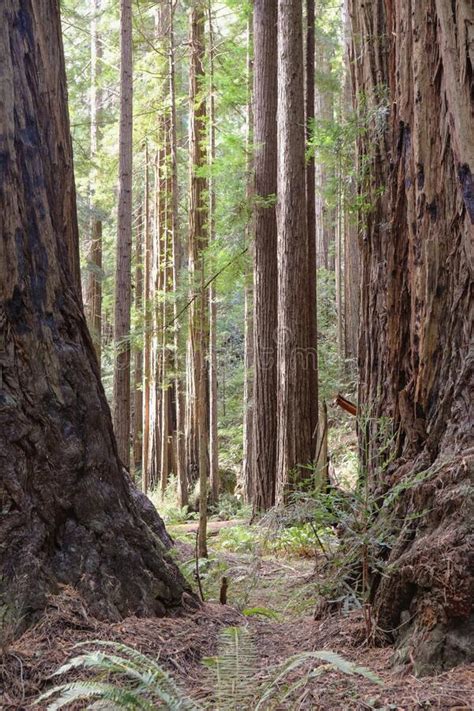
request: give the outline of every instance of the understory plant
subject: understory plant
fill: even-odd
[[[250,631],[244,627],[230,627],[219,634],[217,655],[203,660],[207,672],[206,681],[209,691],[204,700],[197,701],[186,694],[172,676],[153,659],[125,645],[113,642],[95,641],[78,645],[98,647],[80,654],[61,666],[52,677],[63,676],[71,672],[87,670],[95,674],[92,678],[58,685],[40,696],[36,704],[49,702],[48,711],[56,711],[79,701],[88,703],[87,709],[142,709],[146,711],[161,708],[171,711],[236,711],[242,709],[253,709],[263,711],[280,708],[295,708],[299,691],[311,681],[329,671],[337,671],[351,676],[359,675],[380,686],[383,682],[369,669],[357,665],[330,651],[305,652],[292,656],[268,670],[262,669],[256,677],[258,656],[255,643]],[[300,672],[297,680],[293,678],[296,671]]]

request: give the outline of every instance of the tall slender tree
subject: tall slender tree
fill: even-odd
[[[115,358],[113,396],[113,418],[119,454],[125,466],[129,468],[130,460],[130,344],[131,276],[132,222],[133,112],[133,65],[132,42],[132,0],[121,0],[120,41],[120,124],[119,147],[119,180],[115,298],[114,325]]]
[[[207,219],[207,180],[201,173],[207,162],[205,143],[207,126],[206,105],[204,90],[205,27],[206,11],[204,0],[193,3],[190,13],[190,44],[191,56],[190,79],[190,166],[188,257],[188,264],[192,290],[199,290],[199,298],[193,300],[189,310],[188,368],[187,447],[187,463],[190,481],[196,471],[199,477],[199,556],[207,557],[206,528],[207,496],[209,461],[209,430],[207,357],[209,348],[208,291],[205,287],[205,251],[208,244]]]
[[[242,492],[244,500],[248,504],[252,503],[255,491],[254,476],[254,437],[253,433],[254,419],[254,334],[253,289],[254,225],[252,202],[254,188],[253,181],[253,58],[253,13],[250,12],[247,29],[247,128],[246,145],[247,157],[246,161],[247,175],[247,200],[249,208],[249,216],[246,228],[246,237],[252,259],[251,266],[245,275],[244,294],[244,387],[243,398],[244,402],[242,484]]]
[[[78,231],[59,4],[56,0],[3,0],[0,6],[0,156],[0,265],[0,453],[1,489],[0,606],[21,611],[24,622],[34,618],[61,586],[71,585],[80,592],[93,614],[116,620],[126,614],[161,614],[180,605],[182,593],[187,586],[175,564],[162,550],[171,544],[161,521],[149,501],[135,489],[120,460],[92,341],[85,321],[80,290]]]
[[[355,373],[357,366],[359,327],[360,297],[360,262],[358,229],[359,222],[348,206],[354,203],[357,189],[355,178],[353,174],[346,182],[344,193],[344,292],[345,315],[344,324],[345,358],[351,372]],[[343,109],[345,116],[351,120],[354,114],[351,78],[351,68],[349,51],[350,43],[350,29],[349,0],[345,0],[344,9],[344,20],[345,40],[344,65]],[[359,174],[363,171],[359,166],[360,157],[357,153],[355,139],[351,151],[351,156],[356,166],[355,175]]]
[[[310,393],[309,386],[314,354],[309,347],[309,299],[314,297],[314,293],[309,293],[308,249],[305,168],[305,138],[302,6],[300,0],[278,0],[278,208],[277,212],[278,234],[278,421],[277,444],[277,502],[284,502],[290,481],[303,477],[302,468],[313,459],[312,444]]]
[[[178,171],[177,132],[175,46],[174,18],[176,7],[173,0],[169,0],[169,33],[168,56],[169,79],[170,117],[170,158],[171,180],[171,221],[173,264],[173,289],[175,296],[173,303],[174,355],[174,382],[176,421],[176,453],[175,457],[178,495],[178,501],[181,508],[188,504],[188,490],[185,461],[185,416],[184,391],[181,372],[180,339],[180,323],[178,317],[178,302],[177,295],[180,288],[180,273],[182,258],[178,204],[179,198]]]
[[[145,140],[144,153],[144,223],[143,227],[144,235],[143,276],[143,314],[144,336],[143,369],[143,414],[142,437],[142,491],[147,493],[149,488],[150,420],[151,350],[152,335],[151,306],[152,284],[152,250],[150,224],[150,208],[149,167],[149,155],[148,144]]]
[[[254,274],[254,391],[253,462],[254,506],[256,510],[265,510],[271,507],[275,501],[277,418],[277,260],[277,234],[275,206],[277,187],[277,2],[273,0],[255,0],[253,12],[254,66],[254,167],[255,172],[254,201],[255,241]]]
[[[217,367],[217,305],[215,284],[213,280],[209,287],[209,429],[209,468],[210,496],[212,503],[217,503],[219,492],[218,421],[218,390]],[[207,9],[209,36],[208,48],[209,58],[209,162],[210,169],[209,186],[209,241],[211,245],[215,240],[216,189],[213,174],[214,163],[216,156],[216,118],[214,72],[215,53],[214,40],[214,32],[212,14],[212,0],[209,0]]]
[[[103,52],[101,35],[98,24],[101,7],[101,0],[90,0],[91,22],[91,75],[90,116],[91,120],[90,143],[91,170],[90,187],[90,234],[88,254],[88,268],[84,303],[87,321],[93,340],[99,363],[101,359],[102,301],[102,221],[98,213],[96,195],[98,180],[98,171],[97,166],[102,130],[101,125],[103,94],[101,87],[101,77],[102,69],[101,64]]]
[[[133,471],[141,465],[142,455],[143,398],[143,347],[141,343],[134,347],[133,356],[133,373],[134,377],[133,388],[133,463]],[[143,209],[140,203],[136,220],[135,235],[135,269],[134,288],[133,292],[134,296],[134,307],[137,315],[141,315],[143,308],[143,304],[144,278],[143,274],[144,254],[144,244],[143,246],[144,230]]]
[[[312,355],[311,360],[307,362],[309,373],[310,408],[312,447],[313,454],[316,453],[318,434],[318,373],[317,350],[317,306],[316,263],[316,183],[315,164],[314,155],[308,159],[306,167],[306,200],[307,222],[308,258],[308,283],[309,287],[308,304],[308,317],[309,321],[308,330],[309,345]],[[306,0],[306,63],[305,80],[306,136],[308,142],[311,137],[311,130],[315,117],[315,5],[314,0]]]

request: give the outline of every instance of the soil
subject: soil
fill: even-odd
[[[256,687],[272,667],[297,653],[320,650],[337,652],[346,659],[368,668],[384,681],[381,687],[365,678],[329,671],[305,682],[291,700],[276,708],[321,710],[384,709],[388,711],[408,711],[414,709],[446,709],[464,711],[474,708],[474,666],[462,666],[434,677],[415,678],[409,665],[399,669],[393,664],[393,648],[369,646],[366,642],[364,617],[361,610],[335,614],[315,620],[309,582],[314,575],[315,561],[307,558],[269,557],[258,555],[220,552],[213,556],[210,569],[214,568],[215,585],[206,586],[211,599],[197,609],[193,598],[185,596],[183,613],[178,616],[163,618],[143,618],[131,617],[115,623],[100,622],[89,614],[77,593],[69,587],[50,599],[49,608],[40,623],[0,649],[0,710],[7,711],[46,709],[47,705],[35,705],[35,699],[53,684],[49,677],[64,661],[78,653],[76,643],[101,639],[124,643],[155,659],[170,671],[183,690],[198,701],[208,700],[212,690],[202,664],[203,658],[216,654],[219,632],[230,626],[246,626],[251,633],[256,652],[256,661],[252,683]],[[223,569],[229,581],[228,605],[218,604],[220,574]],[[177,544],[177,555],[184,561],[192,558],[192,534],[189,543]],[[310,668],[307,664],[292,673],[290,682],[307,675]],[[258,608],[255,613],[249,616],[249,608]],[[69,708],[86,708],[85,704]]]

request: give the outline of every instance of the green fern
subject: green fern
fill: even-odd
[[[360,675],[379,685],[383,685],[383,681],[367,668],[359,666],[345,659],[336,653],[329,651],[317,651],[300,653],[289,658],[276,669],[276,673],[271,680],[264,685],[258,702],[255,707],[255,711],[261,711],[265,708],[265,704],[276,697],[280,703],[285,700],[310,679],[319,676],[328,670],[332,671],[336,670],[349,675]],[[322,666],[318,666],[288,688],[282,693],[280,687],[290,673],[307,662],[316,660],[327,662]]]
[[[218,643],[218,656],[205,659],[204,663],[211,669],[213,686],[215,689],[216,711],[238,711],[253,708],[252,703],[255,697],[255,686],[254,677],[257,661],[257,657],[251,634],[245,627],[230,627],[225,629],[220,633]]]
[[[62,675],[75,670],[86,669],[95,671],[98,676],[90,681],[78,681],[57,686],[42,695],[36,703],[51,699],[47,711],[56,711],[78,701],[94,702],[87,709],[124,709],[146,711],[162,708],[172,711],[204,711],[204,708],[183,693],[169,673],[150,658],[123,644],[103,641],[96,641],[76,646],[83,647],[91,644],[99,648],[77,656],[60,667],[52,676]],[[210,670],[213,699],[207,707],[217,711],[240,711],[245,708],[260,711],[270,708],[280,707],[311,680],[331,669],[350,675],[360,675],[377,684],[384,683],[369,669],[357,665],[330,651],[305,652],[291,657],[270,671],[262,684],[256,684],[257,653],[249,630],[244,627],[231,627],[223,630],[219,635],[217,656],[203,660]],[[287,680],[290,674],[305,664],[315,661],[325,663],[312,668],[296,681],[288,686]]]
[[[96,641],[79,645],[92,644],[112,650],[108,651],[93,650],[77,656],[60,667],[52,676],[61,675],[77,669],[92,669],[100,676],[119,676],[127,681],[125,686],[118,687],[113,684],[103,683],[98,680],[75,682],[58,686],[45,693],[38,699],[38,703],[54,696],[58,697],[48,707],[48,711],[56,711],[77,700],[96,700],[112,702],[113,706],[107,708],[118,708],[151,710],[161,706],[172,711],[198,711],[199,707],[181,691],[172,677],[152,659],[125,645],[112,642]]]

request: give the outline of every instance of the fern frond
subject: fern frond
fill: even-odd
[[[252,708],[252,701],[255,695],[255,684],[253,679],[257,662],[257,657],[251,635],[246,628],[238,627],[228,627],[220,633],[218,643],[218,656],[204,661],[212,670],[214,678],[214,683],[216,698],[216,711],[235,711],[247,708]]]
[[[319,667],[311,672],[313,676],[320,675],[325,669],[336,670],[349,675],[360,675],[379,685],[383,685],[383,681],[370,670],[365,667],[359,666],[345,659],[338,654],[330,651],[318,651],[314,652],[307,652],[295,655],[291,657],[277,667],[276,674],[263,688],[259,701],[255,707],[255,711],[260,711],[267,702],[279,692],[279,686],[290,673],[307,662],[316,660],[328,662],[322,669]],[[295,689],[301,684],[296,681]]]
[[[131,710],[140,709],[144,711],[153,711],[156,707],[155,705],[138,696],[135,692],[125,689],[120,688],[112,684],[108,684],[96,682],[75,682],[58,686],[41,695],[36,703],[38,704],[58,694],[58,698],[48,705],[48,711],[56,711],[76,701],[99,699],[102,701],[108,701],[108,709],[129,709]]]
[[[142,654],[136,650],[123,644],[98,640],[77,645],[81,647],[93,645],[108,648],[110,652],[93,650],[77,656],[62,665],[52,676],[62,675],[74,670],[83,668],[96,671],[100,675],[116,675],[126,679],[128,683],[124,690],[119,687],[112,687],[119,693],[125,693],[129,694],[126,708],[156,709],[156,702],[152,704],[146,699],[154,698],[162,703],[167,709],[185,711],[197,711],[199,707],[189,698],[185,696],[169,673],[152,659]],[[41,698],[46,698],[57,693],[79,693],[80,689],[94,689],[101,700],[110,700],[109,696],[102,696],[101,689],[106,693],[106,686],[96,683],[80,682],[79,686],[75,684],[62,685],[48,692]]]

